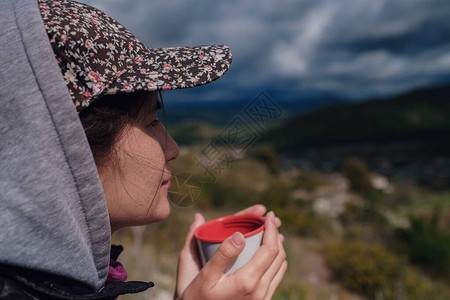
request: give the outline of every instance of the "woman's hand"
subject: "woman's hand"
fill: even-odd
[[[181,299],[181,296],[187,287],[199,273],[201,268],[201,262],[198,253],[197,248],[196,241],[194,237],[194,232],[196,228],[205,222],[204,217],[200,213],[196,213],[193,222],[190,227],[183,247],[179,257],[177,272],[177,280],[175,292],[174,299]]]
[[[179,257],[176,289],[174,298],[179,299],[188,285],[193,281],[200,271],[201,267],[201,263],[198,254],[197,245],[194,236],[194,232],[196,228],[205,222],[204,217],[200,213],[196,213],[193,222],[190,227],[183,247]],[[237,214],[254,214],[262,216],[266,213],[265,205],[257,204],[236,213]],[[281,221],[277,216],[275,220],[277,227],[281,227]]]
[[[287,264],[285,260],[286,255],[282,244],[284,237],[278,233],[277,227],[281,226],[281,222],[272,212],[266,215],[266,227],[262,245],[250,262],[233,274],[224,274],[225,269],[231,261],[239,255],[245,244],[245,240],[241,233],[236,234],[224,241],[213,257],[202,270],[197,252],[197,248],[193,234],[196,228],[204,223],[204,219],[200,214],[196,214],[194,221],[189,230],[185,244],[180,254],[177,278],[177,285],[174,298],[179,299],[270,299],[282,279],[287,268]],[[261,205],[256,205],[237,213],[252,213],[260,215],[265,214],[265,207]]]

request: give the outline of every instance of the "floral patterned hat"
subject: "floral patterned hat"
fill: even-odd
[[[118,92],[130,92],[140,90],[152,91],[188,88],[206,84],[211,82],[222,76],[228,69],[231,63],[231,53],[228,45],[209,46],[160,48],[148,48],[143,44],[131,33],[116,21],[101,11],[88,5],[68,0],[53,1],[49,0],[39,0],[39,8],[53,49],[78,113],[101,96],[114,94]]]

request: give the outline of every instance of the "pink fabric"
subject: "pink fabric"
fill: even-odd
[[[111,282],[118,281],[125,281],[127,278],[127,273],[125,269],[122,264],[112,259],[110,259],[110,261],[108,273],[106,283],[107,284]]]

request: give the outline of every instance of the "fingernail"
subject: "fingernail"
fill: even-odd
[[[275,223],[275,216],[273,211],[270,211],[268,215],[269,215],[269,219],[274,223]]]
[[[259,208],[260,206],[261,211],[265,212],[266,211],[266,207],[262,204],[258,204]]]
[[[199,218],[200,214],[199,213],[195,213],[194,217],[194,221],[197,221]]]
[[[281,226],[282,224],[282,222],[280,218],[276,217],[275,219],[277,224],[277,226]]]
[[[232,243],[238,248],[239,248],[243,245],[244,241],[244,239],[241,233],[237,232],[235,233],[234,233],[231,239]]]

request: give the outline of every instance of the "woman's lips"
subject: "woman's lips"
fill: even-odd
[[[171,187],[171,181],[170,183],[171,174],[168,178],[161,183],[161,186],[169,188]]]

